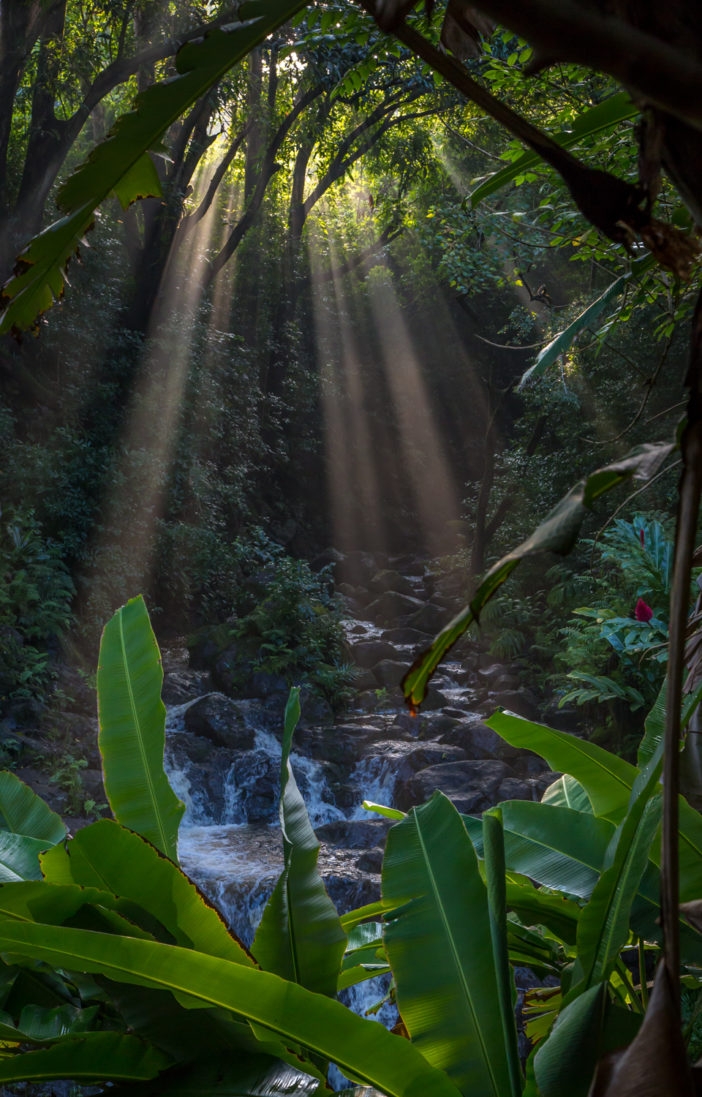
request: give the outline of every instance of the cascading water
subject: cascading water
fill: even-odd
[[[409,718],[392,683],[399,681],[421,634],[414,626],[384,628],[375,621],[354,620],[346,623],[346,638],[367,669],[357,704],[337,725],[305,724],[305,705],[290,761],[312,823],[321,841],[319,868],[333,902],[342,913],[379,898],[382,849],[390,822],[362,808],[363,800],[408,807],[429,797],[437,786],[453,799],[460,812],[477,813],[503,798],[538,798],[545,786],[528,759],[520,770],[505,761],[497,737],[474,710],[480,671],[474,666],[470,681],[461,663],[447,663],[433,683],[434,700],[416,721]],[[180,833],[180,857],[185,870],[218,907],[233,930],[250,947],[267,900],[284,864],[278,814],[280,747],[285,699],[235,701],[221,694],[208,694],[171,707],[168,713],[166,765],[173,788],[187,806]],[[349,988],[339,996],[354,1011],[364,1014],[386,996],[389,979],[383,976]],[[385,1002],[373,1016],[391,1028],[397,1018],[395,1007]],[[339,1088],[346,1082],[335,1069],[329,1079]],[[200,675],[194,686],[201,693],[205,683]],[[419,581],[412,588],[421,596]]]

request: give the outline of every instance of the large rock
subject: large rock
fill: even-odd
[[[320,842],[340,848],[347,849],[370,849],[384,845],[387,832],[391,825],[391,820],[376,816],[367,820],[336,820],[321,825],[316,828],[316,833]]]
[[[382,640],[366,640],[359,643],[354,644],[352,648],[352,655],[356,664],[365,669],[370,669],[383,660],[390,660],[396,657],[396,649],[393,645]]]
[[[487,809],[495,804],[498,788],[506,777],[513,775],[506,763],[496,760],[446,762],[425,768],[400,785],[396,793],[396,804],[402,810],[409,810],[412,806],[426,802],[437,789],[444,793],[462,813],[476,813]]]
[[[459,746],[430,742],[415,747],[407,753],[406,759],[412,769],[416,771],[450,762],[463,761],[466,757],[465,753]]]
[[[441,734],[441,741],[447,744],[461,747],[466,753],[468,757],[473,759],[490,758],[498,758],[504,760],[517,758],[519,752],[504,741],[499,735],[477,718],[473,718],[457,722]]]
[[[432,635],[440,631],[448,622],[450,617],[445,608],[433,602],[427,602],[407,619],[407,623],[410,627],[423,633]]]
[[[403,594],[412,597],[415,595],[415,587],[409,580],[399,572],[391,569],[386,569],[379,572],[370,579],[368,583],[368,587],[375,595],[379,595],[387,591]]]
[[[408,669],[408,664],[403,661],[399,661],[392,659],[384,659],[374,666],[373,673],[379,686],[384,688],[395,689],[399,691],[401,682]]]
[[[185,728],[191,733],[208,740],[217,746],[225,747],[231,750],[242,751],[251,749],[254,744],[254,732],[248,725],[238,703],[220,693],[212,693],[199,699],[186,710],[184,717]]]
[[[371,602],[366,611],[370,618],[379,624],[396,624],[399,618],[407,618],[422,608],[423,604],[421,600],[407,595],[387,591]]]

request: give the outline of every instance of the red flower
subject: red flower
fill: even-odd
[[[653,610],[639,596],[634,612],[634,616],[637,621],[644,622],[649,622],[653,616]]]

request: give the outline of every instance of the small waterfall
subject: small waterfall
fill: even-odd
[[[397,777],[397,760],[394,756],[381,755],[362,759],[355,767],[350,776],[350,782],[358,791],[358,802],[351,815],[352,819],[363,820],[369,818],[369,813],[362,807],[363,799],[388,806],[392,806]]]

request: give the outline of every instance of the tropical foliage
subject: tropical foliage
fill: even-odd
[[[306,1093],[332,1060],[352,1079],[399,1097],[421,1086],[436,1094],[519,1095],[526,1085],[517,1048],[511,964],[556,976],[559,988],[529,995],[527,1029],[536,1045],[525,1068],[538,1093],[587,1092],[599,1055],[636,1033],[647,1002],[648,970],[660,946],[656,836],[660,820],[661,704],[652,711],[637,768],[584,740],[501,713],[489,725],[512,746],[528,746],[564,773],[537,803],[505,802],[480,818],[462,817],[441,793],[406,815],[382,808],[399,820],[390,833],[383,868],[383,902],[339,917],[316,869],[318,846],[288,760],[300,708],[298,688],[290,691],[282,740],[280,811],[285,864],[249,953],[178,867],[175,840],[180,810],[163,771],[164,724],[158,651],[141,598],[118,610],[103,634],[98,681],[102,749],[107,794],[116,819],[93,823],[68,840],[60,820],[11,773],[0,784],[3,835],[0,942],[4,964],[3,1028],[9,1049],[1,1067],[4,1082],[66,1077],[82,1081],[186,1086],[189,1092],[275,1092],[282,1084]],[[337,989],[390,970],[406,1040],[334,1002]],[[681,815],[681,898],[695,898],[700,869],[702,816],[686,806]],[[681,923],[681,962],[692,970],[702,956],[699,934]]]

